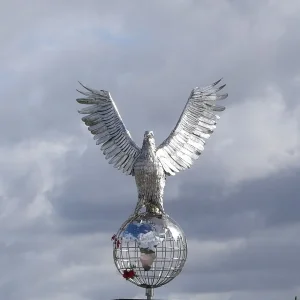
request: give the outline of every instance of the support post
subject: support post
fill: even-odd
[[[145,295],[147,296],[147,300],[152,300],[152,299],[154,295],[154,289],[151,287],[147,288],[146,289],[146,294]]]

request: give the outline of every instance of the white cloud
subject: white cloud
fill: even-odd
[[[30,140],[26,142],[22,142],[12,147],[0,147],[0,180],[1,184],[0,197],[2,197],[2,209],[0,215],[0,220],[2,228],[21,227],[27,222],[38,217],[48,217],[52,212],[52,208],[50,203],[47,198],[47,193],[56,189],[59,189],[66,179],[64,172],[64,161],[67,154],[71,151],[76,151],[80,156],[84,148],[74,139],[68,139],[51,141],[35,140]],[[29,189],[28,193],[24,188]]]
[[[281,16],[282,15],[283,15],[287,17],[292,17],[290,16],[297,15],[300,11],[300,5],[299,1],[295,0],[282,1],[278,0],[268,0],[270,6],[275,8]]]
[[[209,268],[209,266],[212,266],[223,259],[227,256],[232,252],[245,247],[246,239],[242,238],[238,238],[240,239],[235,239],[216,242],[218,241],[188,240],[189,251],[188,264],[194,265],[196,261],[199,269],[204,268]]]
[[[266,91],[264,95],[249,99],[228,108],[221,121],[217,129],[220,137],[213,147],[214,159],[221,167],[226,175],[226,179],[231,183],[238,183],[242,181],[264,178],[271,175],[286,169],[300,166],[300,140],[299,135],[300,121],[300,106],[292,107],[288,106],[289,100],[285,100],[279,90],[273,87],[269,87]]]

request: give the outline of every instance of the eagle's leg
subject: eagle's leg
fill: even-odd
[[[139,199],[137,203],[136,207],[134,211],[134,215],[138,214],[143,207],[146,207],[146,211],[150,213],[162,214],[166,214],[165,213],[163,206],[162,201],[145,200],[145,197],[139,195]]]
[[[146,211],[151,213],[160,214],[165,214],[165,213],[164,209],[162,205],[159,204],[161,203],[158,203],[154,205],[151,204],[147,206],[146,207]]]
[[[154,200],[149,201],[145,204],[146,208],[146,211],[151,213],[160,214],[165,214],[162,201],[156,199]]]
[[[134,211],[134,214],[138,214],[140,210],[144,207],[144,204],[142,200],[140,198],[137,203],[136,207]]]

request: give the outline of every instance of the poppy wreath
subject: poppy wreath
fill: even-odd
[[[116,234],[114,234],[111,239],[114,243],[116,248],[119,248],[121,243],[119,239],[116,238]]]
[[[127,279],[126,280],[135,278],[137,276],[134,270],[135,268],[134,264],[133,266],[132,264],[129,269],[124,270],[123,274],[123,278]]]

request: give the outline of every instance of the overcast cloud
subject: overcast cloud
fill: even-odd
[[[223,76],[229,95],[215,133],[207,143],[204,153],[191,169],[169,179],[165,193],[165,210],[183,227],[189,242],[189,258],[182,273],[173,282],[155,291],[156,297],[173,300],[283,300],[288,300],[300,295],[300,205],[298,200],[300,192],[300,92],[300,0],[173,0],[131,1],[2,0],[0,12],[0,91],[1,95],[0,128],[0,300],[88,300],[139,297],[145,292],[122,279],[113,264],[110,238],[135,207],[137,196],[134,178],[125,176],[108,165],[77,113],[76,90],[79,80],[96,89],[110,90],[125,123],[137,144],[141,145],[144,130],[153,130],[158,144],[168,135],[176,123],[192,88],[209,84]]]

